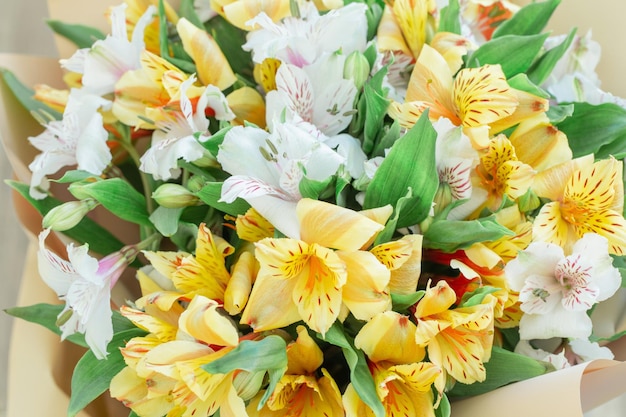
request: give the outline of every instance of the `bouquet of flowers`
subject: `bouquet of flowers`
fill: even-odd
[[[626,115],[622,100],[601,90],[593,68],[594,42],[574,32],[556,38],[543,31],[559,0],[519,6],[504,0],[313,0],[182,0],[176,5],[163,0],[128,0],[108,10],[110,33],[54,20],[50,26],[78,46],[71,58],[61,60],[67,89],[22,85],[17,74],[3,70],[3,81],[42,126],[42,133],[28,139],[39,152],[30,165],[30,183],[7,182],[43,216],[38,255],[39,274],[64,302],[11,308],[8,313],[41,324],[88,350],[74,369],[68,415],[74,415],[107,390],[136,416],[450,416],[452,402],[595,359],[614,357],[607,345],[624,334],[606,325],[602,307],[620,295],[626,259],[623,158]],[[135,294],[117,301],[111,291],[122,284],[137,284]],[[51,250],[50,240],[63,239],[66,253]]]

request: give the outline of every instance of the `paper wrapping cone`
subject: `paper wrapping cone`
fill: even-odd
[[[486,394],[458,401],[452,402],[452,417],[499,417],[503,415],[510,417],[561,417],[581,417],[587,412],[623,394],[626,390],[626,363],[618,361],[604,360],[595,360],[507,386]]]

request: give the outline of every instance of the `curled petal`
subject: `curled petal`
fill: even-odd
[[[188,307],[182,314],[179,321],[180,329],[197,339],[210,345],[225,346],[236,346],[238,343],[238,335],[237,330],[233,323],[229,318],[218,311],[218,303],[203,296],[196,296],[192,300]]]

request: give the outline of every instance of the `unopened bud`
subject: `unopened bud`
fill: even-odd
[[[252,399],[259,391],[264,381],[265,372],[252,372],[241,370],[234,376],[233,385],[237,391],[238,395],[245,401]]]
[[[369,63],[365,56],[360,51],[353,51],[346,59],[344,66],[344,78],[353,80],[357,89],[360,90],[368,79],[370,71]]]
[[[188,180],[186,185],[189,190],[193,193],[200,191],[204,186],[206,183],[206,179],[199,175],[195,175]]]
[[[189,190],[181,185],[175,184],[167,183],[160,186],[153,192],[152,197],[159,205],[168,208],[183,208],[200,204],[200,199]]]
[[[84,200],[73,201],[62,204],[52,209],[44,216],[42,224],[45,229],[49,228],[56,231],[63,231],[71,229],[75,226],[84,218],[86,214],[97,206],[98,202],[90,197]]]

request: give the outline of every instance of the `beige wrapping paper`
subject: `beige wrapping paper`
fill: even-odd
[[[452,417],[482,417],[511,416],[553,417],[557,416],[578,417],[592,408],[626,392],[626,362],[598,360],[511,385],[481,396],[454,402]],[[69,384],[73,364],[82,352],[69,343],[60,343],[58,337],[37,325],[15,320],[11,342],[7,417],[42,416],[65,416],[68,400]],[[4,88],[0,90],[0,132],[5,150],[18,179],[27,182],[29,177],[27,166],[38,152],[27,143],[26,137],[40,133],[42,129]],[[50,17],[71,23],[89,24],[98,27],[105,33],[109,32],[108,24],[103,17],[107,7],[121,2],[117,0],[78,1],[74,0],[49,0]],[[0,66],[13,70],[25,84],[45,83],[62,88],[60,70],[56,60],[51,59],[0,54]],[[57,303],[56,295],[43,284],[36,271],[36,245],[34,239],[26,256],[18,305],[23,306],[41,302]],[[114,417],[127,415],[128,411],[106,397],[102,397],[79,417]],[[26,230],[34,235],[40,230],[40,218],[22,199],[15,197],[16,210]],[[624,329],[626,321],[622,300],[617,300],[610,311],[607,331],[617,328]],[[57,38],[60,57],[69,57],[75,48],[64,40]],[[613,343],[617,359],[626,360],[626,340]],[[62,253],[63,245],[59,242],[52,243],[53,249]]]

